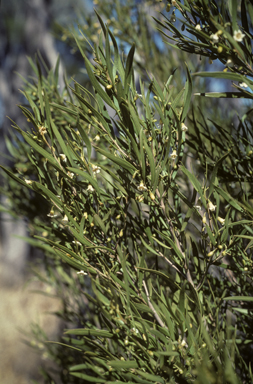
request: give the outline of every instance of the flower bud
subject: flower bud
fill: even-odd
[[[224,218],[218,217],[218,221],[223,225],[225,224],[225,219]]]
[[[152,201],[155,200],[155,196],[150,190],[150,197]]]
[[[207,254],[208,257],[212,257],[216,250],[216,249],[212,251]]]

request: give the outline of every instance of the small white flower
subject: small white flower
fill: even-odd
[[[182,340],[181,345],[183,347],[187,345],[186,341],[184,340]]]
[[[54,213],[54,209],[53,208],[51,209],[49,214],[47,214],[47,216],[52,218],[57,217],[57,214]]]
[[[170,156],[171,159],[175,160],[177,156],[177,154],[176,150],[173,150],[173,151]]]
[[[144,184],[142,180],[140,184],[137,188],[139,191],[146,191],[147,189],[147,188]]]
[[[218,217],[218,221],[223,225],[225,224],[225,219],[224,218]]]
[[[25,180],[26,184],[30,185],[30,183],[31,185],[33,181],[31,180],[25,179],[24,182]]]
[[[187,126],[183,123],[181,125],[181,129],[183,132],[188,130]]]
[[[171,3],[172,6],[176,6],[177,4],[176,0],[172,0]]]
[[[234,31],[233,37],[235,41],[240,42],[242,42],[244,37],[245,37],[245,33],[244,35],[239,29],[238,31]]]
[[[199,197],[196,203],[196,205],[194,205],[194,209],[195,208],[199,211],[202,209],[203,205],[200,197]]]
[[[243,88],[247,88],[249,86],[244,82],[240,82],[238,85]]]
[[[73,244],[82,245],[79,241],[74,241],[76,240],[72,241]]]
[[[59,154],[60,158],[63,162],[67,162],[67,158],[65,154]]]
[[[215,34],[210,35],[210,37],[213,41],[214,42],[218,42],[219,38],[219,36],[217,33]]]
[[[231,58],[228,58],[227,63],[226,61],[226,66],[229,67],[233,67],[234,65],[234,64]]]
[[[213,205],[214,204],[210,201],[209,200],[207,205],[209,210],[211,211],[215,211],[216,207],[217,206]]]
[[[92,164],[92,169],[95,174],[100,173],[101,168],[97,166]]]
[[[195,27],[196,30],[201,30],[201,28],[200,24],[197,24]]]
[[[100,135],[96,135],[94,139],[94,141],[99,141],[100,139]]]
[[[94,192],[94,189],[91,184],[89,184],[87,190],[87,192]]]
[[[39,133],[42,135],[46,134],[47,132],[46,127],[42,126],[39,126],[38,129],[39,129]]]
[[[68,171],[67,173],[70,178],[73,179],[74,175],[74,173]]]
[[[77,275],[87,275],[87,273],[82,270],[81,269],[78,273],[77,271]]]
[[[197,201],[195,206],[194,206],[198,211],[201,210],[203,205],[200,196]]]
[[[64,223],[68,222],[68,218],[66,214],[65,214],[64,218],[63,216],[62,222],[66,222]]]
[[[136,328],[134,327],[130,330],[133,332],[137,334],[139,333],[139,330]]]

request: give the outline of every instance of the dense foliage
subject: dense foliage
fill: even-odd
[[[57,363],[58,373],[44,372],[45,382],[57,382],[57,374],[63,383],[234,383],[250,383],[253,379],[251,368],[252,342],[252,248],[253,243],[252,174],[253,161],[251,109],[244,100],[252,100],[252,34],[253,6],[245,0],[237,1],[173,0],[164,7],[164,15],[156,14],[153,21],[145,14],[160,11],[163,4],[150,2],[135,4],[106,1],[106,6],[98,6],[96,26],[91,20],[72,33],[57,25],[56,34],[64,29],[64,39],[81,52],[85,65],[85,81],[65,81],[65,88],[61,93],[58,88],[58,62],[54,71],[30,60],[35,76],[23,89],[28,105],[20,106],[30,125],[21,129],[14,123],[17,134],[6,141],[14,162],[13,169],[4,168],[9,180],[5,192],[9,197],[10,210],[26,217],[31,236],[26,240],[44,250],[44,275],[39,277],[53,286],[63,303],[62,317],[68,325],[58,343],[45,343],[46,355]],[[207,92],[205,84],[213,87],[224,86],[224,92]],[[162,44],[154,29],[154,23],[166,40]],[[35,329],[40,342],[47,340],[41,330]],[[216,59],[220,62],[210,72],[209,65]],[[110,6],[114,19],[107,23]],[[199,61],[197,56],[208,57],[208,63]],[[204,83],[203,78],[210,77],[214,83]],[[170,40],[174,41],[173,48],[167,46]],[[93,28],[101,30],[98,38]],[[234,117],[234,107],[239,112]]]

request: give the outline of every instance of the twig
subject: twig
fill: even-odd
[[[163,212],[169,226],[170,231],[175,241],[177,247],[183,256],[184,253],[183,252],[179,241],[175,234],[175,232],[173,226],[171,222],[167,216],[163,198],[164,198],[163,195],[160,201],[160,206]],[[193,286],[194,290],[195,288],[190,272],[189,268],[188,268],[185,263],[185,267],[187,271],[186,273],[186,277],[187,281]],[[156,193],[157,195],[160,200],[160,194],[157,188]]]
[[[159,256],[160,256],[165,259],[166,262],[173,268],[182,276],[185,278],[187,278],[187,276],[180,271],[168,258],[159,251],[158,252]]]
[[[152,311],[157,321],[161,327],[166,328],[167,328],[157,313],[152,303],[151,302],[149,294],[145,281],[143,279],[143,284],[147,298],[149,307]]]

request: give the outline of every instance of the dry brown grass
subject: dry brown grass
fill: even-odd
[[[3,285],[1,277],[2,274],[0,270],[0,287],[1,291],[0,302],[0,384],[28,384],[35,380],[42,383],[38,373],[41,362],[43,358],[43,351],[41,351],[41,355],[35,352],[34,349],[24,343],[21,331],[23,329],[29,332],[31,323],[38,323],[46,332],[48,336],[52,339],[56,337],[59,326],[59,320],[54,316],[46,312],[56,312],[60,307],[60,303],[58,299],[45,296],[30,291],[35,290],[46,291],[47,287],[42,282],[34,281],[25,288],[23,282],[13,285]]]

